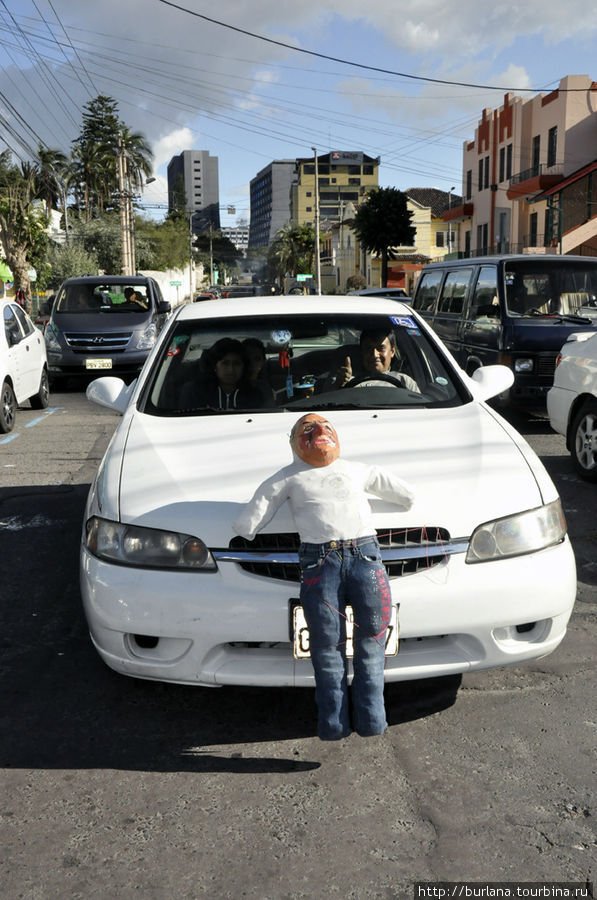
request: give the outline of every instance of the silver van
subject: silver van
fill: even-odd
[[[153,347],[157,336],[170,312],[170,304],[164,300],[158,282],[150,277],[138,275],[134,276],[82,276],[65,280],[57,293],[45,334],[50,382],[54,383],[68,375],[107,374],[136,377]]]

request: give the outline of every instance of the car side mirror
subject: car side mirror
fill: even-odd
[[[126,385],[122,379],[112,376],[105,376],[92,381],[88,386],[86,392],[87,399],[100,405],[122,414],[123,414],[128,406],[136,385],[137,381],[133,381],[130,385]]]
[[[506,366],[502,365],[491,365],[487,366],[480,366],[469,379],[469,383],[476,398],[477,399],[483,401],[494,397],[510,388],[514,381],[514,374],[512,370]]]
[[[159,301],[157,309],[158,309],[158,313],[162,314],[166,314],[171,312],[171,304],[167,301]]]

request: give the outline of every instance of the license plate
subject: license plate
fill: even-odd
[[[309,632],[302,605],[295,603],[292,608],[293,639],[294,655],[296,659],[306,659],[310,658]],[[399,637],[398,614],[397,606],[392,605],[390,622],[386,631],[385,640],[385,655],[389,657],[394,656],[398,653],[399,645]],[[354,628],[354,617],[352,608],[347,606],[345,611],[346,617],[346,655],[349,659],[354,656],[353,634]]]
[[[112,369],[112,358],[88,358],[85,362],[85,366],[87,370],[100,369]]]

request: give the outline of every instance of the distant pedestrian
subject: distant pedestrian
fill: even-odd
[[[18,288],[15,295],[15,300],[18,305],[22,307],[28,315],[31,311],[32,305],[30,300],[26,296],[24,289]]]

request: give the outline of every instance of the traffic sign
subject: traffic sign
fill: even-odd
[[[299,282],[301,282],[309,280],[313,278],[313,274],[297,274],[295,279]]]
[[[177,287],[182,286],[182,282],[180,281],[170,281],[170,286],[175,286]]]

